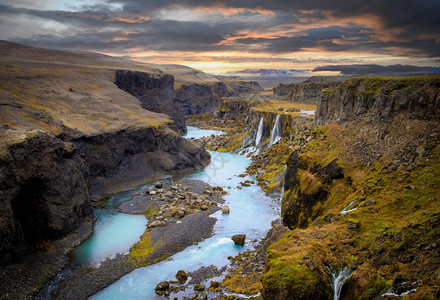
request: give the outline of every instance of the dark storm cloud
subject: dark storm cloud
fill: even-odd
[[[316,67],[312,72],[323,71],[338,71],[342,74],[347,75],[357,75],[380,74],[386,74],[419,73],[440,73],[440,68],[424,67],[415,66],[411,65],[399,65],[401,64],[385,66],[370,64],[367,65],[336,65],[324,66]]]
[[[12,40],[32,45],[40,44],[43,39],[48,47],[88,49],[106,51],[122,50],[126,48],[141,48],[146,50],[193,51],[240,51],[272,53],[277,54],[292,53],[306,49],[313,49],[336,52],[355,51],[363,53],[426,57],[440,57],[440,5],[438,0],[366,0],[293,0],[289,1],[275,0],[270,1],[226,0],[178,0],[145,1],[141,0],[106,0],[110,3],[120,5],[81,5],[81,11],[73,12],[19,8],[9,5],[0,5],[0,25],[5,23],[4,17],[31,17],[59,22],[70,27],[61,33],[55,34],[45,31],[44,35],[37,33],[27,39],[12,36]],[[205,22],[192,19],[189,11],[188,21],[165,20],[162,11],[171,8],[196,8],[220,14]],[[264,22],[257,18],[264,16]]]
[[[182,0],[167,0],[155,1],[133,0],[109,0],[110,3],[118,3],[123,5],[124,10],[132,13],[142,11],[149,12],[173,6],[190,7],[205,7],[209,6],[218,7],[221,3],[224,7],[243,8],[253,9],[259,7],[279,12],[306,10],[312,10],[331,11],[335,17],[346,17],[366,15],[380,15],[388,28],[412,26],[433,27],[432,30],[438,30],[440,27],[440,5],[438,0],[370,0],[368,1],[362,0],[273,0],[269,1],[265,0],[257,0],[253,1],[243,0]]]
[[[428,56],[438,55],[438,51],[432,48],[433,43],[439,49],[440,31],[440,3],[436,0],[371,0],[367,1],[363,0],[290,0],[285,1],[281,0],[266,1],[260,0],[251,1],[245,0],[209,0],[205,1],[195,0],[170,0],[154,1],[132,0],[109,0],[110,2],[122,4],[124,11],[132,13],[142,11],[146,13],[151,13],[157,10],[170,7],[220,7],[224,7],[253,9],[258,7],[274,11],[277,14],[291,13],[297,16],[310,17],[322,16],[322,12],[330,12],[332,17],[339,18],[376,16],[380,32],[375,33],[379,35],[384,34],[386,39],[400,40],[401,44],[412,43],[417,52],[422,52],[425,48]],[[374,51],[372,46],[369,51]]]

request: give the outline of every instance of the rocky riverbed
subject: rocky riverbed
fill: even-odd
[[[220,208],[224,202],[222,195],[226,193],[221,187],[213,187],[200,180],[183,179],[178,181],[164,183],[158,182],[146,189],[141,191],[129,201],[122,203],[119,208],[120,212],[132,214],[145,214],[149,220],[144,238],[147,234],[150,242],[154,249],[146,257],[137,257],[133,252],[120,254],[109,258],[95,266],[85,265],[72,265],[69,269],[62,272],[40,292],[38,299],[46,299],[50,297],[58,299],[69,299],[73,298],[82,299],[87,298],[133,270],[140,265],[150,264],[166,258],[182,250],[211,236],[216,219],[209,216]],[[142,240],[133,248],[137,249]]]

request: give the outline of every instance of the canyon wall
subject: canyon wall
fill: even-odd
[[[294,102],[300,102],[313,104],[317,104],[319,96],[322,90],[327,89],[332,89],[338,86],[340,82],[312,82],[308,83],[289,84],[285,85],[281,84],[273,88],[273,92],[274,96],[280,97],[289,101]]]
[[[320,125],[332,123],[343,124],[362,120],[372,123],[387,122],[396,117],[407,119],[414,119],[427,120],[439,117],[440,101],[439,89],[440,85],[440,80],[436,79],[412,79],[408,78],[396,79],[374,78],[355,78],[346,81],[335,89],[329,89],[321,93],[319,99],[315,119],[315,124]]]
[[[2,175],[0,179],[1,192],[0,237],[2,241],[0,249],[0,265],[20,260],[20,256],[27,252],[41,248],[45,242],[62,238],[73,233],[84,223],[88,223],[90,234],[94,214],[90,204],[90,183],[88,166],[84,158],[77,153],[74,145],[37,131],[29,134],[23,142],[11,144],[4,148],[0,158],[0,169]]]

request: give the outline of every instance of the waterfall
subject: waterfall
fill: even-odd
[[[257,133],[255,141],[255,146],[258,148],[260,145],[263,133],[264,121],[264,117],[261,117]]]
[[[341,268],[342,269],[332,271],[330,268],[326,267],[328,271],[331,276],[329,279],[330,279],[330,284],[333,290],[334,300],[338,300],[339,299],[343,284],[345,283],[348,278],[350,278],[354,271],[351,270],[347,267],[345,266]]]
[[[273,145],[281,140],[281,130],[280,119],[280,115],[277,115],[276,119],[271,135],[270,146],[274,146]]]

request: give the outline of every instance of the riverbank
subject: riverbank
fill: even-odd
[[[130,253],[120,253],[94,265],[84,264],[79,266],[74,264],[66,270],[61,273],[60,277],[56,278],[43,289],[37,298],[44,299],[51,297],[55,299],[85,299],[137,268],[141,259],[143,265],[151,264],[158,261],[163,260],[180,251],[213,235],[213,229],[216,219],[210,215],[221,208],[213,205],[205,210],[195,207],[188,209],[188,214],[184,216],[167,216],[166,225],[148,228],[137,244],[131,249]],[[160,188],[154,187],[159,183],[153,183],[144,187],[131,200],[122,203],[119,207],[120,212],[135,214],[146,214],[151,221],[160,211],[152,209],[163,203],[164,195],[174,195],[176,191],[188,193],[192,196],[201,198],[210,194],[210,203],[220,204],[224,202],[219,189],[199,180],[182,179],[163,183]],[[146,251],[143,256],[139,256],[137,250],[146,244],[154,249],[150,252]]]

